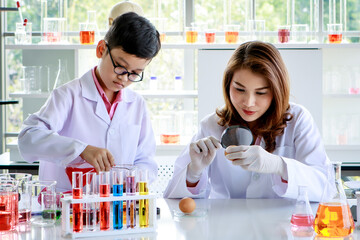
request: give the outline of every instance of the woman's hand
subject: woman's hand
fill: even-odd
[[[216,151],[221,148],[221,144],[220,144],[219,140],[214,137],[210,136],[199,140],[190,144],[190,155],[191,161],[188,166],[187,171],[187,181],[192,183],[196,183],[200,179],[202,172],[205,168],[211,164],[215,157]]]
[[[260,146],[256,145],[248,146],[242,145],[240,146],[229,146],[226,150],[226,158],[232,161],[234,165],[239,165],[245,170],[263,173],[271,173],[280,175],[283,179],[287,179],[287,175],[286,164],[280,156],[275,155],[268,152]]]
[[[114,159],[112,155],[107,149],[95,147],[95,146],[88,145],[80,155],[80,157],[90,164],[94,167],[97,173],[101,171],[110,171],[110,170],[114,164]]]

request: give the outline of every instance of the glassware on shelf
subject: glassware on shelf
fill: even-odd
[[[32,33],[32,23],[28,22],[23,22],[25,23],[18,22],[17,24],[16,22],[15,37],[15,44],[31,44],[31,43],[32,37],[31,39]]]
[[[285,43],[289,42],[290,34],[290,25],[280,25],[282,26],[278,26],[278,42],[281,43]]]
[[[293,24],[291,27],[291,41],[294,43],[306,43],[308,42],[308,38],[309,28],[308,24]]]
[[[67,68],[67,64],[66,60],[62,59],[58,59],[58,70],[54,85],[53,89],[55,89],[61,86],[71,80],[68,74]]]
[[[240,26],[238,25],[226,25],[224,26],[225,36],[225,42],[230,44],[233,43],[237,43],[238,41],[239,32]]]
[[[185,37],[186,43],[196,43],[198,40],[198,31],[196,27],[185,27]]]
[[[174,84],[174,90],[177,91],[182,91],[183,89],[183,80],[181,76],[177,75],[176,77],[175,75]]]
[[[314,233],[313,225],[314,221],[314,217],[310,204],[307,193],[307,187],[305,186],[298,186],[298,195],[294,211],[291,218],[291,229],[292,233],[294,236],[311,237]]]
[[[342,24],[328,24],[328,39],[329,43],[341,43],[342,41]]]
[[[322,196],[317,212],[314,223],[314,229],[319,237],[345,237],[351,234],[354,230],[354,221],[346,197],[342,184],[341,177],[341,162],[332,163],[335,171],[335,182],[330,182],[326,184]],[[327,174],[330,176],[331,172]]]
[[[157,91],[158,89],[158,80],[156,76],[151,76],[150,78],[149,85],[149,89],[152,91]]]
[[[44,26],[43,39],[43,43],[58,43],[65,42],[65,38],[64,34],[66,25],[66,18],[44,18]]]
[[[205,32],[205,39],[206,43],[207,43],[211,44],[215,42],[215,39],[216,33],[215,29],[206,29]]]
[[[251,19],[246,21],[246,30],[249,34],[249,39],[252,40],[264,40],[265,24],[265,20],[253,20]]]
[[[95,35],[97,35],[99,33],[98,28],[96,21],[96,11],[89,11],[87,12],[88,16],[87,22],[82,23],[78,24],[80,25],[80,43],[83,44],[94,44],[95,42]]]
[[[41,72],[41,67],[39,66],[24,66],[22,67],[23,71],[23,77],[20,79],[22,83],[22,86],[24,93],[39,93],[41,90],[41,76],[40,78]]]

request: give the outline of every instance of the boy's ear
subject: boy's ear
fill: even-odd
[[[102,57],[106,50],[106,44],[104,40],[100,40],[97,45],[96,50],[96,54],[97,58],[102,58]]]

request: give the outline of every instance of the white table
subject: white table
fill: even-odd
[[[239,199],[217,200],[196,199],[197,209],[207,209],[207,213],[205,217],[175,217],[173,211],[178,209],[178,199],[157,199],[157,205],[161,210],[157,223],[157,232],[153,233],[147,233],[136,235],[121,235],[115,236],[87,238],[88,239],[112,239],[140,239],[144,240],[157,239],[165,240],[174,239],[185,240],[214,239],[257,239],[261,240],[297,239],[302,240],[313,239],[312,237],[304,238],[297,238],[293,236],[290,230],[290,218],[294,207],[295,201],[282,199]],[[36,227],[32,226],[25,232],[14,232],[2,237],[1,239],[30,239],[42,240],[65,239],[61,237],[61,224],[57,223],[54,227]],[[356,229],[351,236],[344,239],[360,239],[360,230]],[[313,202],[312,207],[315,215],[318,204]]]

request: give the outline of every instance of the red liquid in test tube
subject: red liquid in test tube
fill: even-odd
[[[108,230],[110,227],[110,202],[100,202],[100,230]],[[110,176],[109,172],[100,172],[99,175],[99,189],[100,197],[109,197],[110,195]]]
[[[83,191],[83,176],[82,172],[73,172],[72,175],[72,189],[73,199],[82,199]],[[82,215],[83,209],[83,204],[81,203],[74,203],[73,205],[72,203],[73,211],[73,231],[76,232],[81,232],[83,229],[83,219]]]

